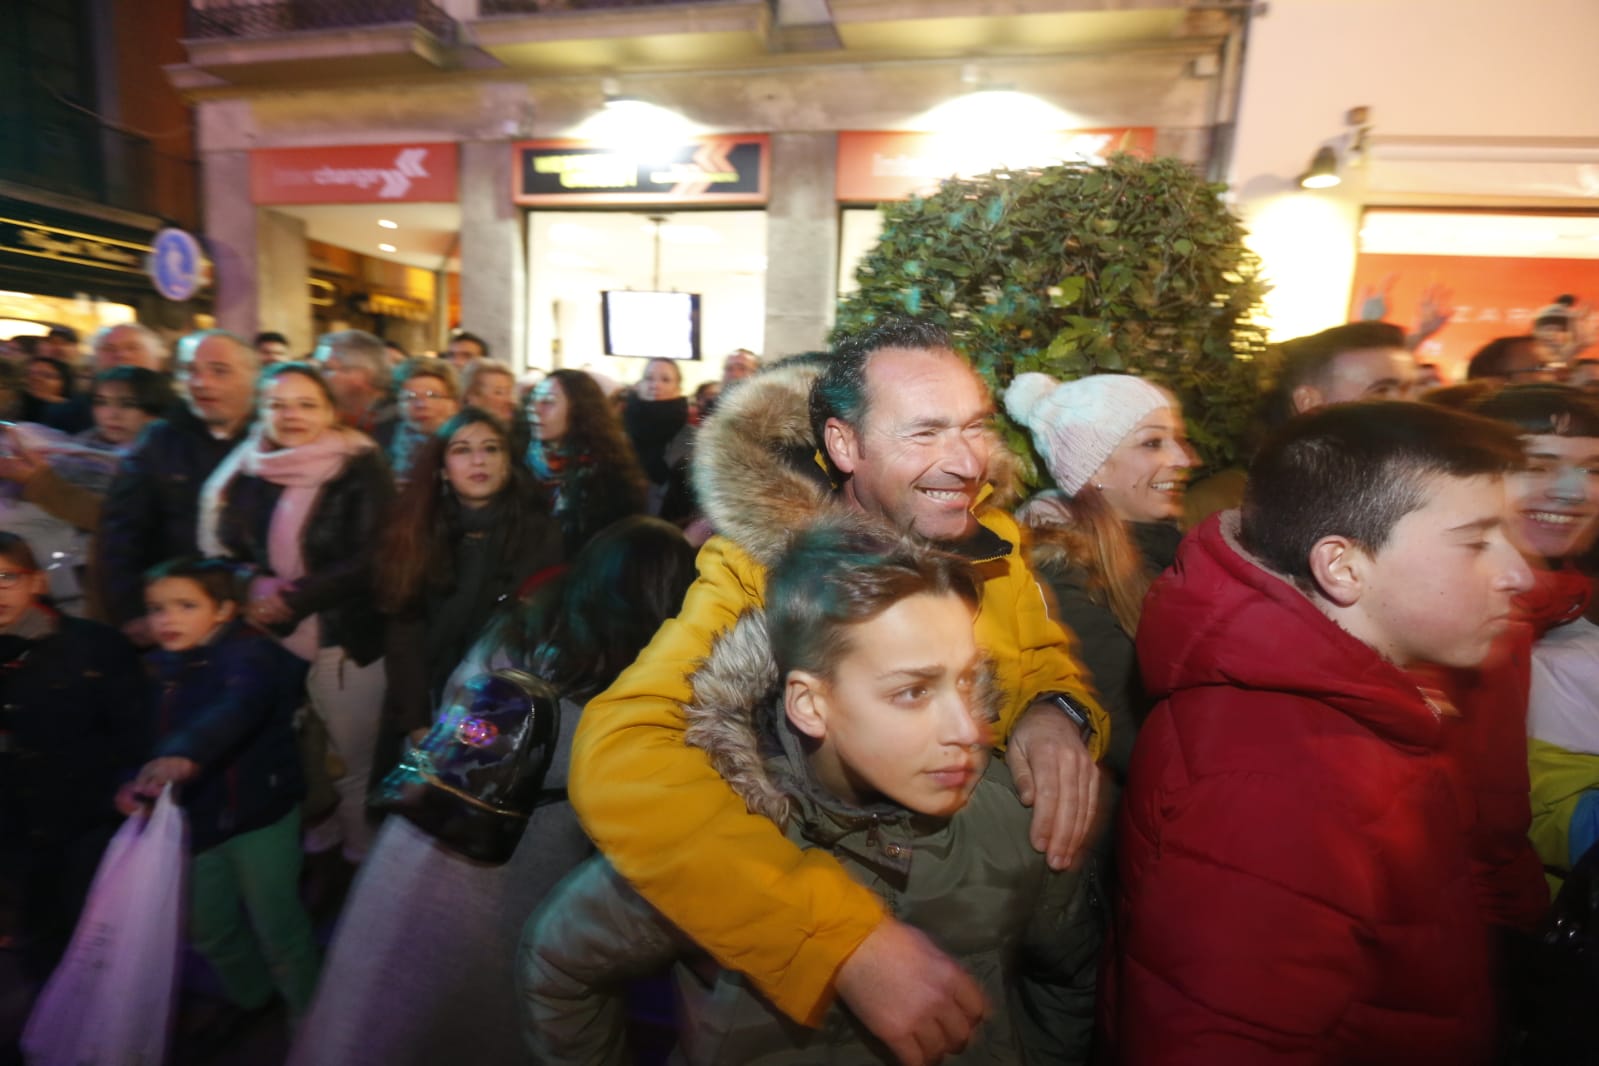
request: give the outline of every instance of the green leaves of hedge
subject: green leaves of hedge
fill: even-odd
[[[1068,164],[1038,170],[996,171],[973,179],[950,179],[933,195],[886,206],[881,241],[856,271],[860,288],[840,305],[836,332],[855,330],[886,314],[913,314],[949,328],[997,396],[1017,373],[1037,370],[1065,379],[1101,372],[1128,371],[1171,387],[1182,400],[1193,441],[1207,464],[1218,467],[1237,463],[1254,415],[1266,335],[1254,322],[1265,286],[1257,257],[1243,245],[1244,228],[1219,199],[1225,187],[1206,183],[1182,161],[1116,155],[1104,166]],[[1006,440],[1025,443],[1026,435],[1007,426]],[[1025,465],[1047,478],[1030,454]]]

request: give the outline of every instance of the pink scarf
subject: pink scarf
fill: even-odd
[[[304,528],[325,484],[342,473],[351,457],[376,446],[365,434],[339,426],[332,427],[307,444],[292,448],[265,450],[263,427],[259,423],[208,479],[201,493],[198,538],[200,548],[208,557],[227,553],[219,538],[220,511],[230,482],[240,473],[256,476],[283,488],[270,520],[268,535],[268,563],[275,576],[252,582],[252,595],[279,593],[307,574],[302,549]],[[313,614],[306,617],[281,643],[301,659],[314,660],[320,639],[318,616]]]

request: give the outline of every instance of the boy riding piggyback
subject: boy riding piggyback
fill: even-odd
[[[1030,818],[1001,762],[990,759],[992,696],[973,630],[979,583],[966,562],[874,530],[823,524],[803,533],[768,577],[766,611],[749,611],[718,641],[694,680],[687,735],[755,811],[772,819],[802,848],[826,851],[882,898],[893,915],[932,940],[970,973],[983,992],[964,1008],[985,1022],[958,1062],[1062,1061],[1058,1044],[1038,1053],[1062,1026],[1027,1022],[1008,1008],[1019,993],[1019,971],[1060,981],[1091,967],[1094,949],[1060,933],[1079,881],[1075,873],[1053,874],[1028,841]],[[844,1007],[835,1004],[814,1030],[788,1020],[736,973],[716,969],[679,931],[625,885],[603,858],[596,858],[557,889],[525,934],[521,969],[528,1038],[539,1063],[627,1063],[620,982],[679,960],[679,986],[688,1005],[681,1050],[690,1063],[778,1063],[816,1061],[896,1061]]]

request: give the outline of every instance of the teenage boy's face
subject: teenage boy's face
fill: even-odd
[[[233,617],[235,606],[232,602],[217,603],[199,583],[189,578],[171,577],[159,579],[147,586],[145,593],[146,608],[151,629],[159,646],[168,651],[184,651],[201,645],[211,637],[215,630]]]
[[[1359,636],[1400,667],[1426,661],[1449,667],[1470,668],[1481,664],[1510,621],[1512,596],[1532,586],[1529,567],[1506,535],[1506,490],[1502,477],[1458,478],[1438,475],[1427,485],[1428,503],[1400,519],[1380,552],[1365,557],[1366,571],[1357,609],[1366,623]]]
[[[1510,539],[1527,556],[1552,560],[1568,558],[1582,553],[1591,542],[1599,512],[1599,438],[1546,435],[1529,435],[1522,438],[1527,458],[1527,467],[1506,479],[1510,496]]]
[[[976,683],[981,659],[973,635],[973,613],[958,596],[919,594],[904,599],[869,621],[850,627],[849,650],[837,663],[830,681],[815,681],[809,707],[815,716],[796,717],[793,679],[800,671],[790,673],[790,718],[802,730],[822,742],[811,763],[822,784],[845,800],[858,804],[884,797],[915,812],[936,816],[951,816],[966,803],[986,767],[992,734],[983,709],[976,704]]]

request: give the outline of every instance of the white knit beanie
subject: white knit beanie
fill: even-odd
[[[1005,392],[1005,406],[1012,418],[1029,430],[1058,487],[1069,496],[1075,496],[1139,422],[1155,409],[1171,406],[1172,400],[1161,388],[1135,376],[1117,374],[1096,375],[1062,383],[1042,373],[1025,373],[1017,377]]]

